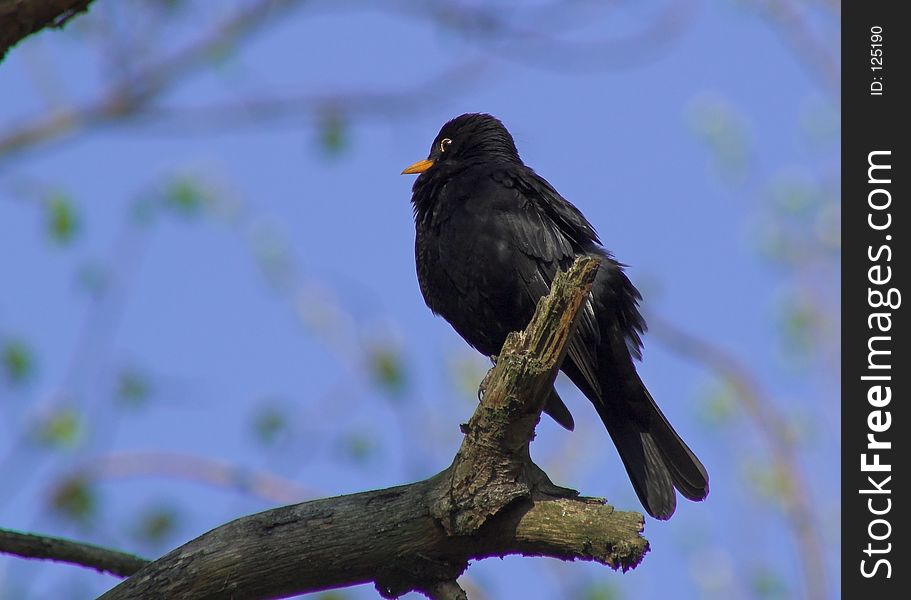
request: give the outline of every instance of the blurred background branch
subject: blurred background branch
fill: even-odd
[[[186,480],[250,494],[273,504],[288,504],[323,495],[310,490],[306,490],[294,481],[268,472],[248,469],[219,460],[177,453],[159,452],[129,452],[91,458],[88,464],[76,469],[70,478],[90,483],[137,477],[143,478],[160,477]]]
[[[243,5],[227,18],[223,18],[206,32],[176,51],[166,52],[164,57],[157,56],[151,64],[131,68],[110,84],[108,90],[102,93],[98,99],[86,106],[63,109],[36,122],[16,129],[0,138],[0,160],[35,145],[74,134],[81,130],[132,116],[148,103],[197,69],[209,66],[214,58],[232,52],[249,36],[255,33],[272,18],[277,18],[280,10],[291,8],[300,1],[296,0],[260,0]]]
[[[655,543],[681,551],[652,557],[640,572],[607,581],[584,567],[503,565],[472,570],[472,594],[502,597],[522,581],[528,597],[612,600],[665,593],[686,597],[770,600],[837,597],[838,504],[834,494],[838,421],[828,406],[837,367],[838,175],[838,1],[572,0],[286,1],[99,0],[60,31],[26,39],[0,63],[0,369],[0,480],[17,482],[0,493],[3,524],[60,533],[153,555],[226,519],[315,491],[339,493],[424,477],[459,441],[454,424],[466,416],[487,365],[421,307],[412,272],[412,233],[401,167],[421,156],[441,123],[459,112],[485,110],[505,118],[528,160],[585,210],[657,311],[643,372],[675,423],[690,432],[716,483],[707,504],[681,509],[669,525],[648,525]],[[622,501],[625,479],[601,432],[589,428],[575,390],[563,389],[580,425],[572,436],[543,427],[533,449],[549,472]],[[108,585],[44,567],[0,561],[0,598],[91,597]],[[363,590],[326,595],[323,600],[374,596]],[[746,507],[757,515],[749,524],[735,518]]]
[[[715,344],[667,321],[651,316],[649,329],[661,343],[685,359],[693,361],[714,373],[732,388],[734,396],[744,407],[749,418],[761,433],[773,462],[773,471],[780,480],[780,488],[784,501],[784,508],[799,550],[797,554],[802,565],[803,586],[808,600],[825,600],[828,596],[826,570],[823,561],[824,552],[822,535],[819,530],[813,501],[799,460],[794,427],[766,394],[752,372],[741,361]]]

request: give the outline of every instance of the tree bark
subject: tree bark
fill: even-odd
[[[87,566],[101,572],[106,572],[123,577],[131,575],[148,563],[146,559],[133,555],[89,544],[48,536],[24,533],[0,528],[0,553],[10,554],[26,558],[45,559]]]
[[[87,11],[93,0],[0,0],[0,63],[10,48],[26,37],[48,27],[60,28],[75,15]]]
[[[456,581],[471,560],[514,554],[595,561],[624,571],[637,565],[648,550],[641,514],[616,511],[600,499],[578,497],[577,492],[556,486],[531,460],[528,446],[598,267],[598,260],[583,257],[565,274],[560,273],[525,332],[510,335],[490,376],[483,398],[468,424],[461,426],[466,436],[451,466],[430,479],[407,485],[287,506],[244,517],[218,527],[156,560],[101,597],[107,600],[156,597],[205,598],[274,598],[373,581],[382,596],[391,599],[413,590],[434,598],[466,598]]]

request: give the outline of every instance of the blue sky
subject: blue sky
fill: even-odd
[[[186,453],[279,473],[322,496],[393,485],[432,474],[447,465],[459,442],[458,426],[472,411],[472,393],[452,384],[453,371],[466,364],[481,373],[486,364],[422,304],[414,272],[409,178],[398,173],[424,155],[442,123],[461,112],[492,112],[509,126],[524,159],[584,212],[645,294],[647,311],[710,339],[746,363],[787,415],[810,431],[801,451],[831,552],[827,565],[836,581],[838,387],[817,362],[795,369],[782,351],[775,310],[796,284],[789,272],[763,258],[757,248],[770,209],[770,183],[783,176],[812,179],[838,168],[837,132],[824,144],[807,133],[808,117],[837,113],[825,87],[811,76],[770,20],[749,3],[691,2],[679,37],[605,51],[605,61],[630,67],[571,69],[600,63],[597,56],[559,58],[569,67],[543,67],[495,56],[501,52],[422,21],[379,10],[301,10],[246,43],[238,56],[188,79],[165,97],[162,104],[203,106],[254,96],[405,89],[434,78],[466,57],[485,65],[472,81],[437,82],[432,98],[389,115],[350,118],[341,154],[328,156],[311,113],[265,124],[197,131],[193,122],[142,121],[95,130],[0,161],[0,341],[13,335],[29,341],[39,368],[25,389],[0,386],[0,465],[5,480],[26,482],[0,509],[0,525],[75,537],[151,555],[156,552],[124,534],[136,509],[161,500],[185,509],[171,546],[234,517],[271,506],[255,496],[162,477],[116,478],[101,484],[105,524],[84,530],[53,516],[41,501],[55,478],[102,456],[140,451]],[[705,369],[677,357],[649,335],[641,372],[658,402],[712,474],[712,493],[704,504],[683,503],[672,521],[645,525],[653,550],[639,568],[622,576],[593,565],[560,565],[541,559],[489,560],[470,567],[469,576],[496,598],[572,598],[583,584],[605,581],[623,597],[761,597],[746,581],[767,569],[781,580],[787,598],[801,592],[793,545],[778,511],[746,485],[744,471],[769,459],[748,422],[708,425],[699,416],[699,400],[712,385]],[[88,101],[101,90],[97,56],[77,26],[25,41],[0,67],[0,132],[48,110],[35,82],[53,80],[62,102]],[[611,444],[584,397],[565,391],[579,427],[572,435],[543,423],[532,451],[559,482],[633,510],[640,509]],[[0,559],[0,588],[84,598],[114,581],[73,568]],[[176,176],[192,178],[217,202],[198,219],[163,214],[143,229],[129,225],[135,203],[151,197]],[[89,423],[77,447],[62,453],[16,446],[17,432],[62,402],[76,406]],[[692,123],[707,109],[727,114],[746,143],[743,177],[726,177]],[[30,201],[22,181],[64,191],[80,211],[80,234],[68,248],[48,241],[41,204]],[[663,4],[621,2],[593,14],[580,38],[621,37],[645,28]],[[397,396],[378,390],[365,373],[364,358],[374,347],[391,348],[407,364],[405,391]],[[127,366],[148,374],[155,390],[147,407],[123,413],[112,406],[112,377]],[[249,422],[261,407],[276,405],[289,414],[294,438],[269,451],[256,445]],[[114,296],[97,305],[75,282],[86,265],[123,268],[113,275]],[[257,253],[292,263],[293,284],[273,286],[258,268]],[[821,296],[837,291],[837,282],[823,272]],[[368,447],[367,459],[352,459],[349,448]],[[821,32],[839,29],[814,13]]]

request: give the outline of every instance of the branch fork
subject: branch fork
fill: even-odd
[[[436,600],[464,600],[468,597],[456,581],[472,560],[513,554],[593,561],[624,571],[637,566],[650,547],[642,536],[643,518],[640,513],[617,511],[601,499],[580,497],[576,491],[556,486],[530,458],[529,445],[599,265],[598,259],[582,257],[566,272],[558,275],[526,330],[509,336],[490,375],[478,408],[463,429],[465,436],[451,466],[431,478],[412,484],[286,506],[243,517],[213,529],[137,570],[133,575],[100,597],[105,600],[119,600],[155,597],[194,599],[242,599],[277,598],[338,587],[372,582],[384,598],[395,598],[414,590]]]

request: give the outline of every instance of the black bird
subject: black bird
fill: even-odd
[[[512,137],[500,120],[486,114],[464,114],[446,123],[433,142],[428,158],[406,168],[402,174],[417,174],[412,199],[416,229],[416,261],[418,280],[425,302],[434,313],[443,316],[469,344],[488,357],[498,354],[509,332],[525,329],[541,296],[546,295],[558,270],[566,270],[578,255],[594,255],[602,260],[591,294],[561,369],[593,404],[615,444],[644,510],[657,519],[669,519],[676,507],[675,489],[691,500],[703,500],[708,494],[708,472],[671,426],[638,376],[633,359],[641,359],[641,337],[646,327],[637,305],[641,297],[618,262],[602,246],[594,229],[581,212],[521,160]],[[573,430],[573,417],[553,390],[544,411],[565,428]]]

